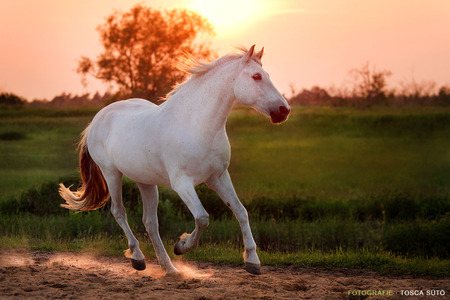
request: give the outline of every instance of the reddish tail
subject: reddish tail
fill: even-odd
[[[72,210],[86,211],[98,209],[106,204],[110,197],[106,182],[100,169],[90,156],[87,146],[86,140],[89,127],[87,127],[83,133],[79,146],[80,151],[79,158],[79,163],[82,182],[82,186],[75,192],[70,191],[70,185],[68,189],[61,182],[59,192],[61,196],[66,202],[66,204],[61,204],[62,207]]]

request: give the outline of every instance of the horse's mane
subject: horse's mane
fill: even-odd
[[[235,53],[227,54],[210,62],[202,62],[198,60],[188,53],[185,53],[185,58],[181,61],[177,67],[180,70],[186,73],[191,75],[184,81],[175,85],[172,91],[167,94],[165,98],[161,99],[162,101],[166,101],[178,91],[183,86],[188,83],[191,78],[200,76],[205,74],[211,70],[227,62],[239,59],[243,57],[248,51],[247,47],[242,46],[238,46],[235,48],[241,52],[239,53]],[[262,65],[261,60],[254,55],[253,54],[252,59],[259,64]]]

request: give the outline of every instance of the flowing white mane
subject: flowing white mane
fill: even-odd
[[[194,75],[202,75],[215,68],[216,67],[221,65],[229,61],[239,59],[243,57],[249,50],[243,46],[239,46],[241,47],[236,47],[237,50],[241,51],[241,53],[233,53],[225,55],[211,62],[207,63],[199,61],[190,54],[186,54],[186,58],[182,61],[178,67],[181,70],[189,74]],[[262,66],[261,60],[253,54],[252,59],[256,62]]]
[[[199,76],[203,75],[211,70],[228,62],[235,60],[240,59],[249,51],[245,46],[240,46],[235,48],[242,53],[233,53],[227,54],[210,62],[202,62],[198,60],[191,55],[186,53],[184,58],[177,67],[180,70],[186,73],[191,75],[185,80],[175,85],[172,91],[167,94],[165,98],[162,99],[162,101],[166,101],[178,91],[183,86],[188,83],[192,76]],[[260,58],[253,54],[252,59],[256,62],[262,66]]]

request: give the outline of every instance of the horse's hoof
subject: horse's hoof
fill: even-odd
[[[179,240],[174,247],[174,254],[177,255],[181,255],[185,253],[183,251],[182,253],[181,246],[185,244],[185,242],[181,240]]]
[[[174,272],[170,273],[166,273],[164,277],[165,279],[169,279],[180,280],[184,279],[184,277],[182,273],[178,272]]]
[[[247,263],[246,261],[245,266],[245,270],[250,273],[256,275],[261,275],[261,273],[260,264]]]
[[[132,267],[136,270],[141,271],[146,269],[146,265],[145,260],[139,260],[131,259],[132,263]]]

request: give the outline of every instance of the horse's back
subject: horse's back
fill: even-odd
[[[159,106],[147,100],[136,98],[114,102],[100,110],[94,118],[92,122],[93,126],[99,126],[106,125],[111,128],[119,123],[126,121],[129,119],[135,119],[139,115],[143,113],[147,113]]]
[[[107,106],[100,111],[100,114],[102,111],[106,111],[110,112],[114,111],[121,112],[127,111],[127,113],[132,113],[133,111],[137,112],[142,111],[142,109],[148,110],[156,107],[158,106],[148,100],[137,98],[132,98],[134,99],[123,100],[115,102]]]
[[[87,144],[92,157],[102,170],[112,170],[117,169],[127,177],[141,182],[149,183],[143,179],[152,180],[152,184],[167,185],[167,174],[162,156],[168,135],[163,129],[167,127],[167,118],[162,111],[163,104],[158,106],[146,100],[140,99],[130,99],[116,102],[102,109],[93,119],[87,137]]]
[[[143,99],[130,99],[112,103],[101,110],[97,114],[94,118],[90,126],[87,138],[88,146],[94,157],[104,156],[105,150],[108,154],[114,147],[115,151],[128,146],[132,148],[138,144],[143,140],[145,134],[144,129],[144,123],[152,122],[152,119],[156,118],[158,106],[151,102]]]
[[[139,98],[134,98],[130,99],[116,102],[117,103],[126,103],[124,104],[128,106],[131,105],[141,106],[152,107],[156,107],[157,105],[147,100]]]

